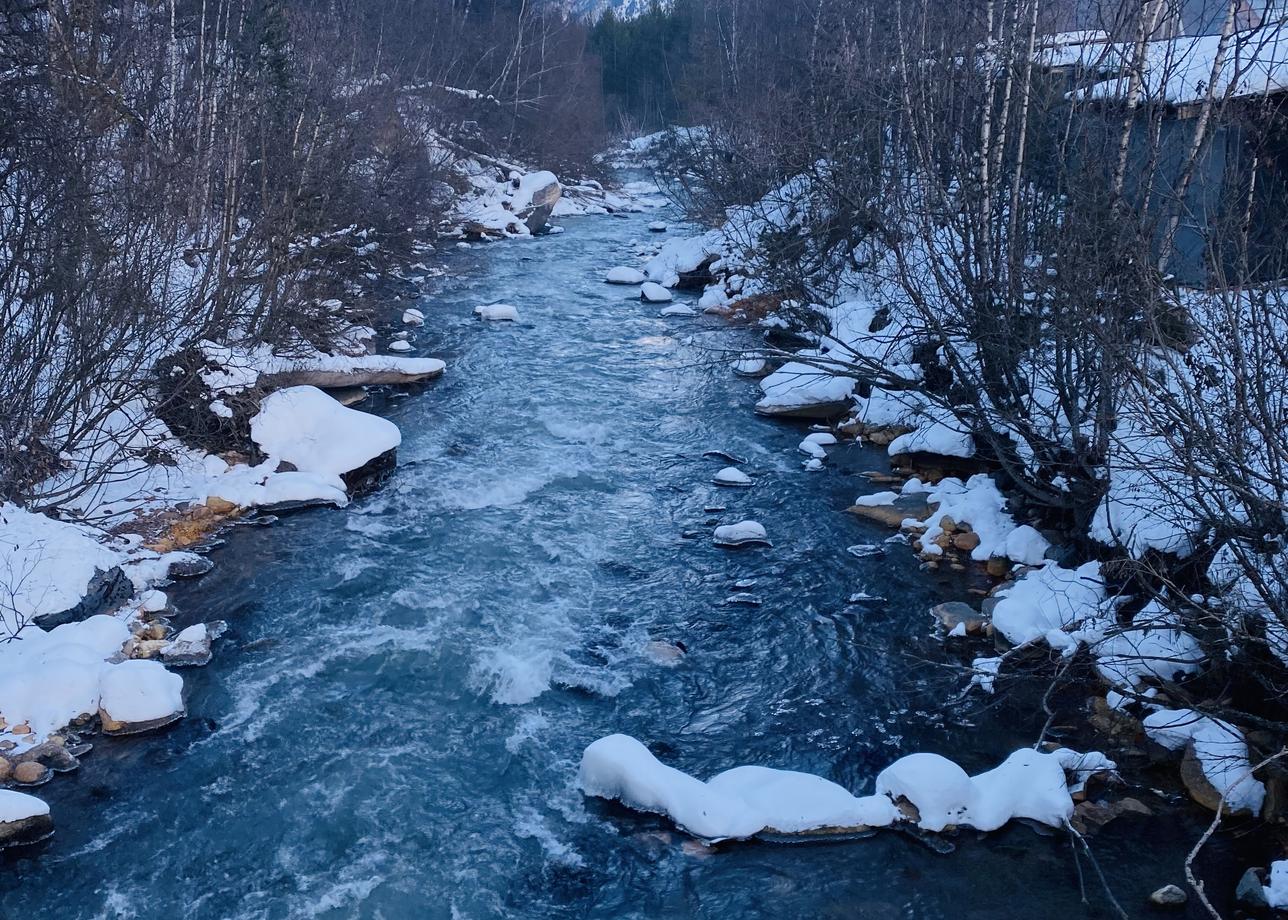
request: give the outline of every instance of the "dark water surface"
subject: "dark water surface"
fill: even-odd
[[[851,445],[834,450],[826,473],[804,473],[796,446],[805,428],[753,416],[754,384],[709,366],[711,348],[746,335],[710,319],[667,319],[600,280],[608,266],[631,263],[649,217],[568,219],[566,234],[447,255],[450,275],[424,304],[423,352],[447,356],[450,371],[439,383],[383,407],[405,432],[398,471],[386,489],[349,507],[284,516],[275,527],[237,527],[214,556],[215,572],[171,591],[186,620],[226,618],[232,626],[208,669],[185,672],[190,717],[162,736],[100,743],[79,772],[45,787],[59,828],[51,844],[0,866],[0,914],[5,918],[82,918],[905,917],[1102,916],[1104,901],[1088,879],[1091,908],[1083,904],[1068,840],[1016,826],[984,839],[967,834],[944,856],[901,834],[827,845],[739,844],[704,853],[659,819],[581,796],[574,783],[583,746],[614,730],[637,735],[667,762],[703,777],[744,762],[817,772],[864,793],[881,767],[909,750],[934,749],[980,770],[1035,735],[1032,721],[983,713],[973,727],[934,709],[951,687],[920,659],[944,660],[925,610],[941,596],[905,546],[880,559],[854,559],[845,548],[889,535],[841,513],[857,493],[873,490],[855,473],[884,463],[880,453]],[[1176,877],[1198,819],[1125,819],[1095,839],[1098,856],[1132,914],[1150,890]],[[709,545],[711,523],[762,520],[775,547],[732,553]],[[714,447],[747,457],[755,488],[723,491],[707,484],[722,463],[701,456]],[[471,308],[497,299],[517,304],[522,323],[482,326]],[[682,640],[691,652],[677,667],[663,667],[641,652],[653,639]],[[722,606],[738,579],[755,579],[762,607]],[[859,589],[889,599],[866,608],[845,603]]]

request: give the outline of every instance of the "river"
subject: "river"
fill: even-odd
[[[959,658],[931,637],[930,607],[950,589],[924,573],[906,545],[877,558],[854,558],[845,547],[884,540],[888,532],[842,513],[857,493],[876,490],[857,473],[885,464],[881,451],[849,444],[833,449],[824,473],[805,473],[796,446],[806,426],[761,419],[750,411],[757,387],[716,363],[717,352],[751,336],[712,318],[667,318],[601,278],[612,264],[634,264],[651,216],[569,218],[564,234],[444,254],[448,274],[423,301],[422,352],[449,360],[443,380],[378,405],[405,433],[397,472],[384,489],[345,508],[283,515],[272,527],[237,526],[213,553],[215,572],[170,591],[184,622],[222,618],[231,624],[209,668],[185,672],[189,717],[167,733],[137,739],[100,739],[79,772],[46,786],[59,831],[39,852],[8,857],[0,900],[4,918],[92,918],[893,917],[1108,916],[1091,868],[1083,861],[1090,907],[1083,904],[1068,838],[1015,825],[991,836],[962,835],[948,856],[900,833],[826,844],[741,843],[704,851],[660,819],[581,796],[576,767],[585,744],[616,730],[641,738],[666,762],[703,777],[744,762],[815,772],[866,793],[878,769],[909,750],[937,750],[978,771],[1034,737],[1038,722],[1003,708],[979,712],[946,704],[962,681],[938,666]],[[1197,835],[1203,816],[1120,819],[1093,842],[1121,902],[1138,906],[1151,889],[1178,878],[1181,855]],[[710,545],[711,526],[748,517],[765,523],[774,547],[733,552]],[[755,487],[719,490],[708,482],[722,462],[702,455],[713,448],[744,456]],[[480,324],[471,309],[499,299],[519,306],[519,324]],[[650,641],[683,642],[689,653],[672,667],[644,653]],[[762,605],[724,604],[745,579]],[[852,606],[846,598],[862,589],[886,601]]]

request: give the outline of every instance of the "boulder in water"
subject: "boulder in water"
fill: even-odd
[[[641,299],[646,302],[655,303],[665,303],[672,301],[672,295],[670,291],[661,285],[654,282],[645,282],[641,288]]]
[[[725,525],[714,529],[713,542],[718,546],[730,548],[759,545],[770,546],[765,528],[759,522],[749,520],[730,525]]]
[[[606,276],[607,283],[622,285],[639,285],[647,280],[646,275],[641,270],[625,266],[618,266],[609,270]]]
[[[712,480],[714,484],[725,487],[744,488],[749,487],[753,484],[751,478],[745,473],[735,467],[730,466],[722,469],[717,472]]]
[[[518,321],[518,308],[508,304],[492,304],[490,305],[482,305],[475,307],[474,314],[486,321]]]

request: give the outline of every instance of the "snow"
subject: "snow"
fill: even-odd
[[[505,304],[477,305],[474,310],[475,315],[486,321],[518,321],[518,315],[516,306]]]
[[[856,798],[841,787],[819,776],[756,766],[741,766],[721,773],[705,783],[688,774],[660,763],[640,741],[617,733],[595,741],[583,752],[578,781],[585,794],[618,800],[636,809],[666,815],[688,832],[707,839],[747,838],[762,832],[802,833],[827,828],[874,827],[892,824],[898,815],[889,799],[876,796]]]
[[[764,526],[755,521],[746,520],[735,524],[720,526],[715,529],[713,537],[715,544],[725,546],[734,546],[752,543],[768,543],[767,534]]]
[[[995,594],[998,601],[992,613],[992,624],[1011,644],[1018,645],[1044,638],[1054,647],[1066,648],[1072,640],[1062,631],[1077,623],[1098,618],[1105,598],[1104,586],[1098,562],[1089,562],[1076,569],[1066,569],[1052,561],[1026,573],[1013,584]]]
[[[1133,688],[1146,679],[1169,681],[1198,672],[1207,659],[1197,640],[1172,622],[1173,618],[1159,603],[1153,602],[1136,614],[1131,627],[1114,632],[1091,646],[1091,653],[1097,657],[1096,667],[1101,676],[1117,687]]]
[[[1288,27],[1272,12],[1270,25],[1237,32],[1228,42],[1223,67],[1214,71],[1221,39],[1219,35],[1188,36],[1150,42],[1146,48],[1143,79],[1140,91],[1143,97],[1180,105],[1202,101],[1210,94],[1217,99],[1256,96],[1288,90]],[[1112,99],[1125,97],[1130,81],[1127,73],[1077,92],[1083,98]],[[1129,61],[1129,52],[1123,55]]]
[[[0,505],[0,598],[0,637],[8,635],[33,618],[59,613],[75,607],[85,595],[90,582],[98,572],[112,569],[123,561],[124,555],[106,545],[100,534],[86,527],[63,522],[24,510],[9,502]]]
[[[12,823],[26,820],[33,817],[48,815],[50,811],[49,806],[40,799],[24,793],[11,790],[0,790],[0,823]]]
[[[646,280],[646,275],[640,270],[624,266],[618,266],[609,270],[606,276],[606,283],[624,285],[640,285]]]
[[[903,757],[877,775],[875,794],[858,798],[834,782],[816,775],[757,766],[740,766],[721,772],[706,782],[658,761],[640,741],[618,733],[594,741],[584,750],[579,771],[579,786],[588,795],[618,800],[634,809],[664,814],[689,833],[708,839],[742,839],[766,832],[801,834],[814,831],[887,827],[906,820],[895,802],[904,798],[918,809],[918,827],[938,832],[953,825],[993,831],[1016,817],[1061,827],[1072,814],[1074,807],[1065,771],[1071,771],[1079,788],[1090,773],[1113,768],[1114,764],[1098,752],[1084,755],[1064,749],[1047,754],[1027,748],[1015,751],[998,767],[972,778],[953,762],[936,754],[918,753]]]
[[[797,450],[816,460],[826,459],[826,447],[838,444],[837,438],[833,434],[826,432],[817,432],[809,435],[800,442]]]
[[[943,533],[940,523],[945,515],[958,524],[968,524],[979,537],[981,542],[970,553],[972,560],[983,561],[995,556],[1008,558],[1019,564],[1037,565],[1043,562],[1051,544],[1029,525],[1017,526],[1010,514],[1005,510],[1006,500],[994,480],[988,474],[976,474],[963,483],[960,479],[949,477],[927,490],[927,500],[938,507],[928,520],[926,529],[922,536],[923,552],[936,555],[941,550],[933,541]],[[903,487],[903,495],[924,490],[919,482],[911,481]]]
[[[1288,860],[1278,860],[1272,862],[1269,868],[1269,884],[1262,887],[1269,907],[1276,909],[1288,909]]]
[[[689,306],[685,304],[676,304],[671,306],[666,307],[659,311],[659,316],[664,317],[687,316],[694,316],[698,314]]]
[[[240,463],[209,483],[207,496],[220,498],[242,508],[269,507],[292,504],[321,502],[343,507],[349,502],[346,484],[339,475],[319,472],[290,471],[276,472],[277,461],[271,459],[253,468]]]
[[[641,287],[641,299],[647,302],[654,303],[661,303],[670,302],[673,298],[671,292],[661,285],[653,282],[645,282]]]
[[[857,382],[852,378],[834,375],[808,364],[797,362],[789,362],[759,382],[764,397],[756,405],[756,410],[764,414],[777,414],[822,407],[831,407],[847,403]]]
[[[948,410],[931,410],[918,428],[893,440],[887,448],[890,456],[922,452],[951,457],[972,458],[976,452],[974,438]]]
[[[1147,736],[1169,750],[1179,750],[1191,744],[1205,776],[1217,792],[1225,795],[1225,806],[1231,812],[1247,812],[1259,814],[1266,792],[1261,782],[1252,776],[1246,741],[1238,728],[1222,720],[1205,716],[1191,709],[1155,711],[1146,716],[1143,721]]]
[[[1022,748],[1011,754],[1000,766],[972,778],[950,760],[932,753],[916,753],[900,759],[877,775],[876,790],[895,798],[905,798],[918,809],[918,826],[928,831],[941,831],[950,826],[967,826],[984,831],[996,830],[1014,818],[1024,818],[1052,826],[1062,826],[1072,814],[1074,806],[1066,781],[1063,763],[1058,755]]]
[[[316,387],[291,387],[271,394],[264,399],[259,412],[251,421],[251,438],[270,459],[291,463],[299,472],[336,476],[355,470],[401,444],[401,434],[396,425],[385,419],[344,406]]]
[[[105,667],[100,682],[101,695],[100,708],[111,720],[132,724],[152,721],[183,713],[184,707],[182,697],[183,679],[156,661],[134,659]]]
[[[730,466],[719,470],[712,479],[715,484],[728,487],[747,487],[752,485],[752,480],[747,474],[735,467]]]

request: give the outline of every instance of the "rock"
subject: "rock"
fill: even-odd
[[[7,782],[10,778],[13,771],[13,766],[11,762],[5,758],[0,757],[0,783]]]
[[[686,304],[675,304],[666,307],[659,311],[659,316],[663,317],[686,316],[692,316],[696,315],[695,311]]]
[[[407,341],[399,339],[394,341],[389,344],[389,350],[396,352],[409,352],[415,347]]]
[[[486,321],[500,322],[505,321],[518,321],[518,308],[508,304],[477,305],[474,310],[475,315]]]
[[[185,710],[182,698],[183,681],[181,677],[168,671],[159,662],[143,660],[127,660],[104,668],[100,682],[101,689],[99,715],[103,732],[112,735],[134,734],[152,730],[168,725],[184,716]]]
[[[977,548],[981,542],[980,536],[974,532],[964,532],[953,535],[952,543],[955,548],[963,552],[970,552]]]
[[[682,643],[659,640],[653,640],[645,644],[644,654],[656,663],[668,666],[676,666],[686,654],[686,650]]]
[[[713,536],[713,542],[718,546],[730,548],[758,545],[770,546],[765,529],[760,523],[747,520],[736,524],[717,527]]]
[[[646,282],[641,287],[641,291],[640,296],[643,301],[651,303],[664,303],[669,302],[674,298],[670,291],[661,285],[654,282]]]
[[[211,624],[196,624],[183,630],[160,650],[160,658],[168,665],[179,667],[197,667],[206,665],[211,660],[213,640],[223,633],[226,626],[221,620]]]
[[[555,207],[562,195],[562,187],[553,173],[547,172],[539,172],[526,175],[517,181],[520,194],[528,198],[528,203],[517,210],[516,214],[526,225],[530,233],[537,234],[545,227]]]
[[[1186,747],[1181,763],[1180,774],[1182,781],[1193,800],[1214,813],[1221,805],[1221,794],[1208,779],[1194,750],[1194,746],[1191,742]],[[1228,801],[1222,811],[1226,814],[1238,814],[1242,812],[1233,811]]]
[[[238,510],[238,506],[234,503],[225,499],[213,495],[207,497],[205,501],[206,508],[212,513],[219,515],[230,515],[234,513]]]
[[[668,229],[668,225],[663,222],[653,222],[648,225],[648,231],[652,233],[665,233]]]
[[[846,509],[851,513],[886,525],[893,528],[900,528],[904,520],[911,518],[924,521],[931,515],[931,509],[924,494],[917,493],[909,495],[901,495],[889,504],[883,505],[856,505]]]
[[[347,407],[351,407],[365,401],[369,395],[369,390],[365,387],[360,386],[332,389],[327,392],[343,406]]]
[[[111,612],[134,596],[134,585],[118,565],[106,570],[96,572],[89,582],[84,597],[77,605],[61,612],[38,615],[36,619],[39,625],[47,630],[68,623],[79,622],[92,616]]]
[[[402,316],[402,322],[407,325],[420,326],[424,324],[425,320],[425,316],[423,312],[414,308],[410,308],[405,310]]]
[[[749,487],[753,484],[751,478],[745,473],[735,467],[730,466],[719,470],[712,479],[713,483],[719,486],[737,488],[744,488]]]
[[[20,763],[13,767],[11,776],[14,782],[23,785],[38,785],[48,780],[52,774],[51,770],[39,762],[28,760]]]
[[[1172,908],[1182,907],[1186,904],[1188,897],[1186,892],[1175,884],[1168,884],[1154,891],[1149,897],[1149,901],[1154,905],[1159,907]]]
[[[31,734],[31,728],[25,723],[21,723],[10,728],[9,730],[12,734],[19,735]]]
[[[733,361],[732,368],[734,374],[741,376],[758,378],[765,376],[769,370],[768,362],[763,359],[755,357],[746,357]]]
[[[648,278],[641,270],[625,266],[618,266],[609,270],[606,276],[606,282],[610,284],[627,285],[638,285],[644,283]]]
[[[967,604],[955,601],[939,604],[932,608],[930,612],[943,626],[947,630],[951,632],[959,626],[964,627],[966,633],[972,635],[982,635],[988,622],[982,615]]]
[[[1006,578],[1010,573],[1012,566],[1011,560],[1004,557],[992,556],[987,560],[986,569],[988,575],[995,578]]]
[[[0,811],[8,820],[0,821],[0,848],[29,845],[48,838],[53,832],[53,825],[48,806],[41,800],[27,794],[10,790],[0,790]]]
[[[1253,868],[1248,868],[1240,879],[1235,892],[1235,900],[1241,906],[1256,911],[1264,911],[1269,909],[1269,904],[1265,892],[1260,870]]]
[[[269,374],[260,374],[258,384],[266,389],[281,389],[298,386],[312,386],[327,390],[380,385],[404,385],[441,377],[447,367],[442,360],[431,358],[413,358],[370,355],[341,360],[334,358],[320,359],[316,362],[298,361],[291,369]]]

